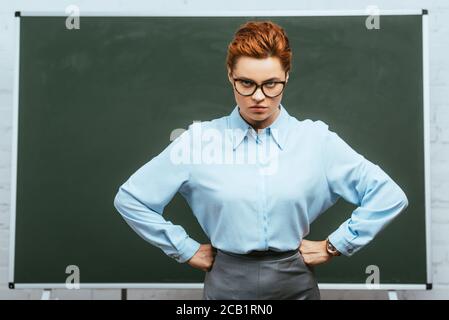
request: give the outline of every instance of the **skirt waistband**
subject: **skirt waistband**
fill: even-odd
[[[286,258],[295,254],[299,252],[298,248],[294,250],[282,251],[278,251],[270,250],[260,251],[254,250],[250,252],[245,254],[241,254],[230,252],[225,251],[220,249],[217,249],[217,251],[226,255],[238,258],[247,259],[258,260],[275,259],[279,259]]]

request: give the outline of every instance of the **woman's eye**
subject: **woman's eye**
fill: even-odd
[[[242,82],[243,85],[248,87],[253,85],[253,82],[244,80]]]
[[[275,82],[268,82],[264,84],[265,86],[269,88],[273,88],[276,84]]]

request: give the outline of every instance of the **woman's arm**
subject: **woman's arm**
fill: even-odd
[[[359,206],[352,213],[349,219],[343,223],[329,236],[329,240],[339,252],[347,256],[351,256],[371,241],[384,228],[408,206],[408,199],[403,191],[379,166],[374,164],[355,151],[335,133],[327,129],[327,125],[321,122],[326,127],[323,144],[323,166],[327,180],[331,201],[335,202],[341,196],[347,201]]]
[[[171,150],[187,136],[188,130],[159,154],[136,171],[124,184],[120,186],[114,200],[114,206],[134,231],[151,244],[159,248],[167,255],[173,258],[180,263],[188,261],[200,248],[200,244],[188,236],[184,228],[164,219],[162,215],[165,206],[169,203],[180,188],[189,178],[189,166],[172,160]]]

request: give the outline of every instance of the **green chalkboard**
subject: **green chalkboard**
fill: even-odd
[[[246,21],[270,19],[284,27],[289,37],[293,51],[293,67],[282,103],[298,120],[309,119],[324,121],[357,151],[381,167],[403,188],[410,202],[407,210],[370,244],[351,258],[341,257],[315,269],[320,284],[341,285],[364,284],[367,277],[366,266],[379,266],[381,284],[403,285],[427,283],[424,110],[423,87],[423,14],[410,15],[386,15],[380,17],[380,29],[367,30],[364,15],[250,17],[234,16],[141,16],[137,17],[81,16],[80,29],[67,30],[64,16],[17,16],[20,25],[17,117],[16,182],[12,191],[16,202],[12,209],[15,223],[12,240],[14,247],[12,283],[16,286],[56,287],[67,282],[66,266],[79,266],[81,285],[121,287],[139,285],[203,283],[204,272],[177,262],[143,240],[128,226],[114,208],[113,200],[118,188],[133,172],[160,152],[170,143],[170,133],[177,128],[185,128],[195,120],[208,120],[229,114],[235,106],[232,90],[226,76],[225,60],[227,46],[237,28]],[[348,218],[355,207],[341,199],[312,224],[308,240],[322,240]],[[178,193],[164,211],[165,218],[184,227],[191,237],[202,243],[209,242],[183,198]]]

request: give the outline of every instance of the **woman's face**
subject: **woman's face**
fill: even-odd
[[[260,87],[250,96],[244,96],[239,93],[234,86],[234,78],[247,80],[249,81],[240,82],[240,86],[249,86],[253,82],[260,84],[271,81],[288,81],[288,73],[286,74],[282,66],[279,58],[275,57],[271,57],[260,59],[242,56],[238,58],[233,71],[228,66],[228,78],[233,88],[235,99],[240,109],[240,113],[244,119],[256,129],[261,129],[269,126],[276,118],[279,112],[278,106],[281,102],[283,93],[273,98],[265,96]],[[267,84],[267,88],[274,84]]]

